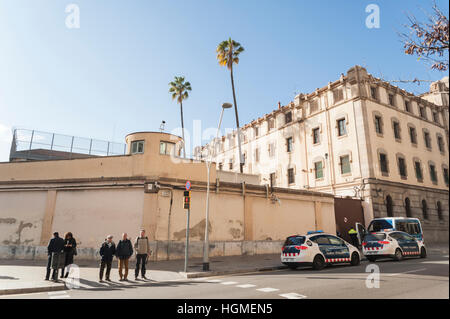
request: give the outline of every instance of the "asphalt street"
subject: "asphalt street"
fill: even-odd
[[[307,268],[300,268],[296,270],[281,270],[216,277],[193,279],[184,279],[168,281],[157,281],[151,280],[125,285],[116,281],[108,284],[82,280],[80,288],[57,292],[5,296],[0,299],[16,298],[35,299],[76,299],[80,298],[97,299],[138,299],[142,298],[155,299],[269,299],[277,298],[286,299],[302,299],[306,298],[323,299],[346,298],[350,299],[393,298],[416,298],[420,299],[433,298],[449,298],[449,255],[431,254],[426,259],[412,258],[397,262],[389,260],[381,260],[374,263],[363,261],[360,266],[336,265],[317,271]],[[373,264],[379,267],[379,287],[371,279],[377,276],[372,272]],[[376,286],[369,289],[367,285]]]

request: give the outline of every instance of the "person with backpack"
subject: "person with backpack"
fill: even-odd
[[[108,235],[106,239],[102,245],[101,246],[99,253],[101,257],[100,269],[99,276],[99,282],[103,282],[103,276],[105,268],[106,266],[106,281],[111,281],[110,278],[110,273],[112,265],[112,260],[116,253],[116,246],[114,242],[112,241],[113,237],[112,235]]]
[[[119,260],[118,262],[119,270],[119,274],[120,280],[118,281],[127,281],[129,260],[133,253],[133,249],[131,241],[127,238],[127,233],[123,233],[122,236],[122,240],[119,241],[116,248],[116,255]]]
[[[147,259],[150,255],[151,252],[148,237],[145,236],[145,231],[146,230],[142,229],[140,230],[140,234],[136,239],[134,245],[136,256],[135,280],[139,279],[138,278],[140,268],[141,270],[141,275],[143,279],[147,279],[145,275],[146,271],[146,265]]]

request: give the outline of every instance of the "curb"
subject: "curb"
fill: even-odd
[[[0,289],[0,296],[16,294],[41,293],[39,292],[41,292],[62,291],[67,289],[65,285],[66,284],[61,284],[53,286],[30,287],[18,288],[4,289]]]
[[[184,276],[187,279],[196,278],[207,277],[218,276],[234,274],[238,274],[255,272],[272,271],[277,270],[286,269],[289,267],[282,265],[278,266],[262,267],[257,268],[239,269],[234,270],[216,271],[202,272],[188,273],[180,272],[180,274]]]

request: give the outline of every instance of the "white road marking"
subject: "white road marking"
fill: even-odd
[[[212,283],[218,283],[223,281],[218,279],[217,279],[213,279],[211,280],[207,280],[207,282]]]
[[[66,294],[66,291],[51,291],[53,292],[48,292],[48,295],[59,295]]]
[[[256,287],[256,285],[250,284],[245,284],[241,285],[237,285],[236,287],[243,288],[249,288]]]
[[[289,299],[303,299],[308,297],[300,294],[294,293],[287,293],[285,294],[280,294],[279,296]]]
[[[266,292],[271,292],[278,291],[279,289],[267,287],[268,288],[264,288],[256,289],[257,291]]]
[[[421,263],[430,264],[447,264],[448,266],[449,262],[448,260],[444,261],[424,261]]]
[[[70,298],[70,294],[69,296],[66,291],[55,291],[53,292],[48,292],[48,295],[50,299],[59,299]]]
[[[227,282],[221,282],[221,284],[226,285],[232,285],[237,284],[237,282],[229,281]]]
[[[427,269],[425,268],[420,268],[422,269],[418,269],[404,272],[400,273],[389,274],[385,276],[394,276],[404,274],[416,272],[422,271]]]

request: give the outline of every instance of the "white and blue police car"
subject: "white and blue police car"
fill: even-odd
[[[311,265],[314,269],[319,270],[330,264],[337,264],[348,263],[355,266],[360,263],[361,257],[358,249],[339,237],[319,231],[312,231],[304,235],[295,235],[287,237],[282,249],[281,258],[281,262],[290,268],[295,269],[301,265]]]
[[[417,257],[426,258],[427,254],[426,248],[424,242],[405,232],[393,230],[389,231],[373,232],[366,235],[362,241],[363,253],[369,261],[374,262],[378,259],[383,258],[391,258],[397,261],[401,260],[405,257]]]

